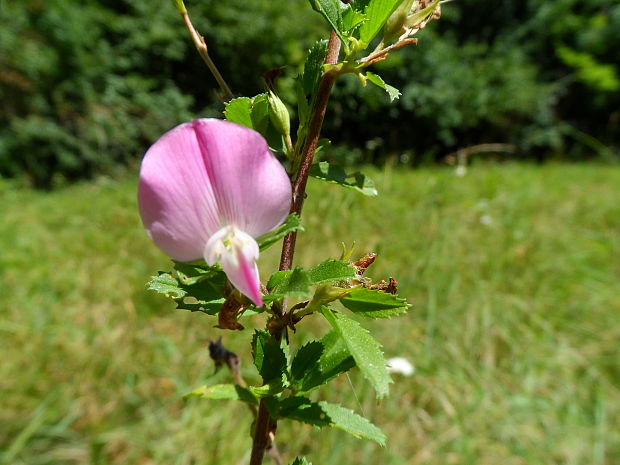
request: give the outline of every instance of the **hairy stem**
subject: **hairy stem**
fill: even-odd
[[[323,75],[318,89],[316,103],[309,127],[308,132],[301,154],[301,163],[293,184],[293,198],[290,212],[301,216],[305,195],[305,191],[310,170],[322,127],[332,87],[338,75],[336,71],[328,70]],[[284,238],[279,270],[290,270],[292,266],[297,233],[293,231]],[[340,41],[333,30],[330,36],[326,58],[326,64],[337,64],[340,48]]]
[[[308,176],[320,134],[330,94],[338,73],[328,69],[322,76],[317,95],[316,103],[311,120],[307,137],[302,150],[300,167],[293,183],[293,197],[291,207],[291,213],[301,214]],[[255,427],[253,445],[251,454],[250,465],[262,465],[265,449],[269,446],[270,436],[270,431],[275,431],[275,420],[270,419],[266,404],[265,397],[260,402]],[[296,238],[296,233],[290,233],[285,237],[281,255],[280,270],[288,270],[292,267]],[[330,35],[325,64],[337,64],[340,48],[340,41],[333,30]],[[274,337],[279,340],[282,336],[283,329],[278,329]],[[285,307],[282,307],[281,314],[285,313]]]

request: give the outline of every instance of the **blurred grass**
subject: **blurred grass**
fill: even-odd
[[[340,241],[357,240],[356,252],[377,251],[380,257],[369,273],[377,279],[393,275],[416,308],[407,316],[387,321],[364,322],[384,344],[387,356],[405,356],[416,365],[413,378],[396,377],[390,397],[378,405],[361,375],[343,377],[321,396],[364,412],[389,435],[387,450],[334,431],[318,431],[302,425],[282,423],[278,432],[280,448],[287,459],[305,452],[315,464],[593,464],[616,464],[620,458],[620,168],[594,165],[549,165],[542,167],[518,164],[477,166],[461,179],[448,169],[388,170],[373,173],[382,195],[369,199],[333,186],[311,185],[304,218],[308,232],[300,237],[297,261],[306,267],[340,253]],[[204,344],[220,334],[208,316],[172,310],[171,303],[146,291],[143,283],[157,269],[168,269],[168,261],[145,237],[135,207],[135,181],[101,181],[46,194],[0,186],[0,463],[16,465],[87,464],[244,464],[249,460],[249,412],[241,405],[215,401],[181,402],[178,397],[196,385],[227,381],[225,370],[215,375]],[[257,383],[248,354],[249,331],[241,334],[223,333],[225,343],[242,356],[246,377]],[[315,317],[294,335],[295,344],[323,331],[324,325]],[[276,247],[261,260],[265,275],[277,261]]]

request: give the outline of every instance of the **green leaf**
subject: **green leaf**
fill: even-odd
[[[257,239],[260,251],[265,250],[287,235],[289,233],[295,231],[303,231],[304,229],[301,224],[301,220],[299,216],[295,214],[291,214],[285,219],[284,223],[272,231],[262,236]]]
[[[350,263],[333,259],[328,259],[307,272],[313,284],[319,284],[340,281],[346,281],[355,278],[356,274],[356,269],[348,264]]]
[[[325,138],[322,138],[318,140],[317,145],[315,151],[315,155],[321,152],[331,145],[331,141],[330,140]]]
[[[307,398],[299,396],[294,396],[278,401],[277,403],[273,402],[269,404],[271,415],[277,418],[287,418],[295,420],[318,427],[326,426],[330,425],[330,420],[319,404],[311,401]]]
[[[337,165],[326,162],[320,162],[312,165],[310,173],[310,176],[328,182],[340,185],[347,188],[352,189],[367,196],[376,196],[378,193],[372,180],[359,172],[347,175],[343,168]]]
[[[297,457],[291,465],[312,465],[312,463],[309,463],[305,457]]]
[[[324,40],[318,40],[309,51],[304,67],[303,76],[302,80],[304,93],[307,95],[315,95],[319,82],[322,75],[322,69],[327,51],[328,45],[328,41]]]
[[[147,288],[155,291],[175,301],[178,309],[183,309],[193,311],[201,311],[213,315],[217,314],[225,300],[224,296],[226,279],[224,272],[217,266],[211,267],[175,262],[175,270],[171,272],[160,272],[158,276],[153,276],[147,284]]]
[[[273,300],[273,298],[290,297],[297,297],[301,298],[310,296],[310,290],[309,288],[312,283],[308,273],[298,266],[293,270],[279,271],[273,274],[270,278],[267,285],[270,295],[266,296]]]
[[[369,81],[381,88],[385,90],[389,97],[391,102],[399,98],[401,94],[399,90],[394,87],[387,84],[383,80],[380,76],[375,74],[371,72],[367,72],[366,77]]]
[[[282,392],[285,388],[289,386],[286,375],[283,372],[279,378],[274,378],[270,380],[263,385],[259,387],[250,387],[249,389],[252,394],[258,398],[269,397],[276,395]]]
[[[286,418],[296,420],[317,427],[331,426],[342,430],[359,438],[371,439],[384,447],[386,438],[381,430],[364,418],[350,410],[335,404],[331,404],[327,402],[313,402],[304,396],[294,396],[282,400],[272,399],[267,403],[270,415],[275,418]]]
[[[347,41],[343,33],[342,15],[340,7],[340,0],[309,0],[310,3],[313,9],[321,14],[326,19],[342,41]]]
[[[300,138],[300,137],[304,138],[307,132],[307,125],[310,115],[310,103],[308,99],[312,99],[312,95],[310,93],[306,94],[304,89],[303,74],[299,74],[296,79],[296,93],[299,125],[297,131],[297,137]]]
[[[271,122],[269,114],[269,107],[268,96],[265,92],[251,98],[243,97],[234,99],[227,103],[224,113],[226,120],[240,124],[255,130],[265,137],[270,147],[276,151],[283,151],[283,141],[281,135]]]
[[[265,134],[270,124],[269,111],[269,105],[267,93],[261,93],[252,98],[252,106],[251,117],[253,128],[262,134]]]
[[[296,85],[296,89],[298,105],[298,112],[299,124],[297,132],[298,139],[297,144],[302,144],[305,139],[307,132],[307,127],[311,112],[315,102],[321,77],[323,73],[323,66],[328,46],[328,41],[324,40],[320,40],[315,42],[309,51],[304,66],[303,72],[298,75]]]
[[[347,295],[340,299],[341,304],[353,312],[369,318],[388,318],[403,314],[408,310],[409,306],[405,299],[391,294],[387,293],[365,288],[356,288]]]
[[[183,396],[183,398],[189,398],[196,397],[209,399],[237,400],[256,405],[258,405],[258,401],[251,391],[238,385],[232,384],[217,384],[219,385],[207,386],[203,386]]]
[[[193,263],[187,263],[175,261],[173,259],[174,267],[178,279],[181,284],[191,286],[201,281],[210,280],[214,280],[218,282],[224,283],[225,274],[224,273],[219,265],[211,266],[205,265],[204,263],[201,265]]]
[[[348,349],[338,332],[333,330],[328,333],[320,340],[323,350],[317,363],[306,372],[303,378],[294,384],[300,393],[307,393],[315,389],[328,382],[339,375],[349,370],[355,366],[355,362]]]
[[[187,295],[187,291],[180,287],[178,280],[169,273],[163,272],[159,272],[160,274],[156,276],[152,276],[147,285],[147,289],[151,290],[164,295],[169,298],[175,299],[180,299]]]
[[[352,31],[361,24],[367,20],[367,16],[362,12],[355,9],[349,6],[342,14],[342,19],[343,29],[346,33],[350,33]]]
[[[359,438],[365,438],[376,442],[382,446],[385,446],[386,436],[380,429],[365,418],[339,405],[322,401],[318,404],[331,420],[331,426],[342,430]]]
[[[254,129],[254,128],[251,116],[252,110],[252,99],[245,97],[240,97],[227,102],[225,105],[224,115],[226,120],[232,122]]]
[[[430,16],[434,11],[440,0],[436,0],[425,8],[419,11],[412,15],[407,17],[406,25],[409,27],[415,27],[420,23],[426,20],[428,16]]]
[[[253,336],[252,345],[252,353],[255,365],[259,373],[265,381],[276,379],[280,379],[287,369],[287,363],[286,356],[280,344],[269,332],[256,330]]]
[[[366,378],[371,382],[377,393],[377,397],[381,398],[388,394],[389,389],[389,385],[392,381],[388,373],[385,360],[383,356],[381,345],[371,336],[367,330],[362,327],[355,321],[339,313],[335,313],[326,307],[322,307],[322,312],[324,316],[333,328],[339,333],[347,347],[355,362]]]
[[[396,9],[404,0],[371,0],[366,8],[364,12],[368,20],[361,25],[359,29],[360,41],[364,49],[366,48],[383,27],[387,20]]]
[[[319,341],[312,341],[301,347],[297,352],[293,360],[291,368],[291,378],[293,383],[302,380],[306,374],[316,366],[324,350],[323,344]]]

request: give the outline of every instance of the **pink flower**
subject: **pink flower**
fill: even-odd
[[[160,249],[177,261],[191,261],[202,258],[210,265],[219,262],[231,283],[257,305],[262,306],[259,275],[256,261],[259,255],[259,248],[255,239],[279,226],[288,215],[291,199],[291,184],[283,167],[271,152],[262,136],[254,130],[226,121],[214,119],[199,119],[180,125],[163,135],[147,152],[141,164],[138,198],[141,218],[149,236]]]

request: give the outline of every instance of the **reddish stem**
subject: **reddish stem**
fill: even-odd
[[[293,184],[293,197],[290,212],[301,215],[307,182],[312,162],[319,138],[329,99],[330,93],[338,73],[328,70],[322,76],[317,95],[316,105],[311,120],[307,137],[302,150],[300,167]],[[270,430],[275,430],[275,420],[270,419],[266,404],[265,397],[260,402],[255,427],[253,445],[251,454],[250,465],[261,465],[265,451],[269,444],[269,436]],[[296,233],[292,232],[285,237],[282,250],[280,265],[280,270],[286,270],[291,269],[295,249]],[[333,30],[330,35],[325,64],[337,64],[340,48],[340,41]],[[273,336],[277,339],[281,339],[283,329],[278,329]],[[285,308],[280,312],[284,313]]]
[[[300,167],[293,184],[293,198],[290,212],[300,216],[305,198],[305,191],[310,170],[322,127],[331,91],[338,74],[328,69],[323,75],[318,89],[315,109],[310,123],[307,137],[302,150]],[[285,237],[282,250],[279,270],[288,270],[292,268],[297,232],[292,232]],[[340,41],[336,33],[331,31],[325,64],[337,64],[340,48]]]

